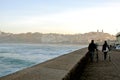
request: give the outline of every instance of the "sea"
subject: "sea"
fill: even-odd
[[[71,52],[82,48],[87,47],[87,45],[73,45],[63,44],[65,45],[61,44],[0,44],[0,77],[5,76],[18,71],[35,65],[46,61],[62,55],[67,54]]]

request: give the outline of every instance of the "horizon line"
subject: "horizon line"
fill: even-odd
[[[96,31],[92,31],[81,33],[63,33],[51,32],[36,32],[38,31],[34,32],[29,32],[31,31],[27,32],[20,32],[16,33],[12,32],[1,31],[0,29],[0,34],[2,32],[6,33],[17,34],[25,34],[30,33],[34,34],[35,33],[48,34],[58,34],[69,35],[82,34],[95,32],[98,33],[96,32],[101,33],[108,33],[108,34],[116,36],[117,32],[115,35],[107,32],[102,32],[102,31],[100,32]]]

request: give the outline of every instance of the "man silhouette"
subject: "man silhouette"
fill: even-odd
[[[94,44],[94,40],[91,40],[91,42],[88,47],[90,58],[91,62],[93,62],[93,61],[95,50],[97,50],[97,47],[95,43]]]

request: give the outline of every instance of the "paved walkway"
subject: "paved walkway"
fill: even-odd
[[[82,75],[81,79],[78,80],[120,80],[120,51],[112,51],[110,52],[111,60],[110,62],[108,58],[105,62],[105,60],[103,60],[103,53],[101,52],[99,52],[99,60],[97,63],[95,59],[93,63],[88,63],[88,64],[83,74]]]

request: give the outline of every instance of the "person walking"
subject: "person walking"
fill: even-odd
[[[88,47],[90,59],[92,63],[93,61],[95,50],[97,50],[97,47],[95,43],[94,44],[94,40],[91,40],[91,42]]]
[[[107,41],[104,41],[104,43],[102,47],[102,51],[104,54],[104,60],[108,59],[107,58],[107,54],[109,50],[110,49],[108,44]]]

